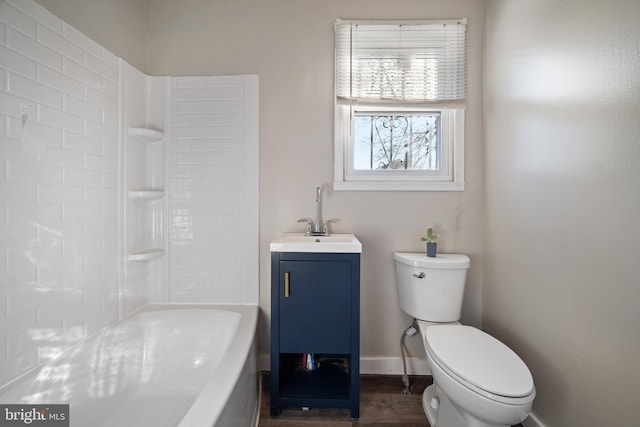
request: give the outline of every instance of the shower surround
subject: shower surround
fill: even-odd
[[[0,5],[0,387],[148,303],[209,303],[258,304],[258,211],[257,76],[204,77],[148,77],[31,0],[1,0]],[[162,245],[166,255],[147,261],[129,260],[128,255],[145,233],[144,226],[154,229],[154,242]],[[164,196],[152,202],[129,198],[129,191],[142,184],[134,182],[145,173],[163,187]],[[139,148],[127,133],[130,127],[160,129],[165,133],[160,146]]]

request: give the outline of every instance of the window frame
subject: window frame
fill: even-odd
[[[464,140],[465,108],[460,106],[443,108],[427,104],[416,105],[398,104],[372,104],[356,106],[335,102],[334,168],[334,190],[376,191],[463,191],[465,187],[464,176]],[[379,170],[363,171],[354,170],[352,159],[353,146],[352,115],[356,112],[403,112],[408,113],[437,112],[441,114],[441,132],[440,139],[442,158],[441,157],[442,173],[436,173],[425,171],[397,170]]]
[[[431,101],[371,100],[345,99],[338,97],[338,78],[337,49],[334,82],[334,190],[370,191],[464,191],[464,147],[465,125],[465,102],[447,101]],[[442,153],[441,164],[442,172],[406,170],[355,170],[353,161],[354,139],[352,128],[354,114],[372,112],[418,114],[426,112],[437,112],[441,114],[441,128],[440,141]],[[379,24],[385,21],[349,21],[360,24]],[[426,24],[439,23],[444,21],[426,21],[419,21]],[[336,27],[345,21],[337,20]],[[456,21],[466,24],[466,19]],[[397,20],[388,23],[397,24]]]

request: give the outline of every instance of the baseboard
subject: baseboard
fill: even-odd
[[[360,361],[360,373],[365,374],[394,375],[403,375],[404,373],[402,358],[396,357],[362,357]],[[408,375],[431,375],[431,372],[427,364],[426,359],[410,357],[406,359],[406,367]]]
[[[404,375],[404,370],[403,363],[401,357],[375,357],[365,356],[360,358],[360,370],[361,374],[396,375]],[[432,375],[425,359],[412,357],[406,359],[407,375]],[[261,371],[270,371],[270,355],[260,355],[259,366]]]
[[[534,413],[530,413],[527,419],[525,419],[522,423],[523,427],[546,427],[537,417]]]
[[[392,375],[404,375],[404,369],[401,357],[365,357],[360,358],[360,368],[361,374]],[[432,375],[425,359],[412,357],[406,359],[407,371],[407,375]],[[529,417],[522,422],[523,427],[547,427],[537,417],[534,413],[530,413]],[[270,355],[259,355],[259,366],[261,371],[270,371]]]

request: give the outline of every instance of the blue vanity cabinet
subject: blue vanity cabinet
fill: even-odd
[[[359,346],[360,253],[317,253],[271,252],[271,346],[270,405],[272,417],[278,415],[283,407],[336,408],[351,408],[351,418],[359,418]],[[308,354],[312,355],[315,366],[306,365]]]

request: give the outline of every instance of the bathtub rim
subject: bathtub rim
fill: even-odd
[[[230,397],[241,374],[245,364],[251,353],[251,347],[257,338],[259,308],[258,304],[217,304],[205,303],[201,304],[185,303],[157,304],[157,303],[148,304],[133,312],[132,315],[143,312],[178,309],[211,309],[236,312],[241,315],[236,334],[234,336],[224,355],[217,365],[216,372],[222,372],[226,374],[207,381],[187,412],[180,422],[177,427],[197,427],[202,426],[204,420],[208,420],[206,425],[214,425],[217,420],[222,413]],[[259,413],[259,401],[254,411],[254,422],[257,418]],[[213,413],[216,418],[211,418]],[[260,374],[256,370],[256,376]]]
[[[216,372],[221,372],[225,375],[206,382],[182,419],[176,427],[201,427],[205,419],[212,427],[224,409],[251,353],[251,347],[257,339],[259,308],[257,304],[186,303],[149,303],[137,308],[118,320],[114,321],[92,334],[75,343],[56,356],[27,371],[0,388],[0,394],[21,381],[27,376],[49,364],[91,339],[93,339],[107,329],[127,320],[141,313],[148,312],[187,309],[201,309],[227,311],[235,312],[240,314],[240,319],[235,333],[224,355],[218,363]],[[259,416],[260,394],[254,410],[254,426]],[[259,381],[259,374],[256,361],[256,377]],[[244,356],[238,358],[239,353]],[[225,365],[227,369],[220,369]]]

